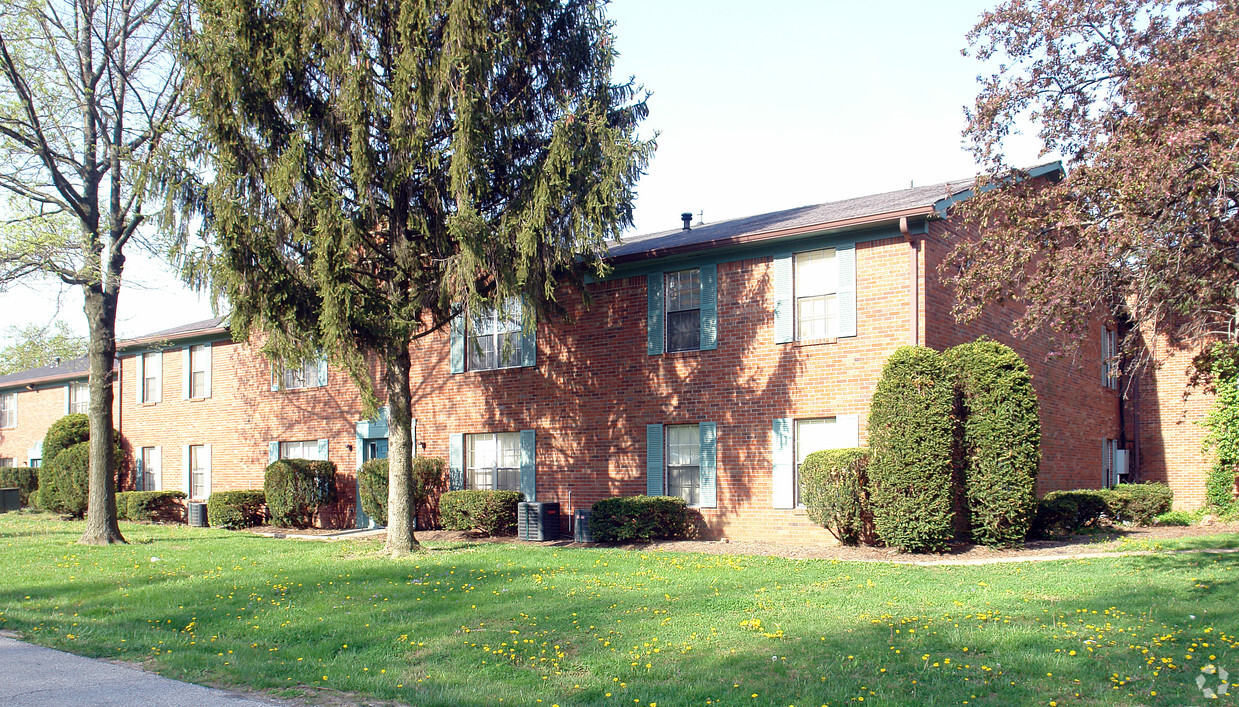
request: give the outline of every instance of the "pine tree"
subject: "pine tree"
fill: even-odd
[[[295,360],[321,349],[348,369],[372,412],[378,403],[367,356],[376,355],[383,365],[390,429],[388,551],[401,555],[416,549],[409,498],[411,455],[410,345],[472,309],[524,297],[523,326],[563,313],[556,299],[590,273],[602,274],[606,244],[630,224],[634,187],[654,146],[635,135],[647,108],[635,82],[611,83],[614,52],[609,24],[599,0],[368,0],[354,3],[331,0],[202,0],[185,51],[215,177],[204,202],[212,245],[200,253],[184,252],[185,263],[218,255],[210,276],[232,304],[234,335],[262,334],[264,352],[275,359]]]

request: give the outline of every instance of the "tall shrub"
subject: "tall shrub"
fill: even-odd
[[[1205,453],[1215,454],[1215,461],[1206,480],[1206,501],[1209,506],[1228,507],[1234,500],[1236,470],[1239,466],[1239,362],[1235,358],[1234,351],[1223,344],[1215,344],[1209,353],[1211,373],[1216,394],[1213,406],[1206,415],[1203,423],[1208,430],[1203,445]]]
[[[60,452],[53,461],[51,468],[54,476],[55,496],[54,507],[49,509],[76,518],[84,517],[87,507],[88,494],[89,442],[80,442]]]
[[[89,440],[89,420],[85,414],[75,413],[64,416],[52,423],[45,434],[42,447],[42,463],[38,472],[38,490],[35,497],[37,506],[56,512],[69,512],[66,508],[66,504],[76,504],[79,491],[75,489],[62,489],[59,484],[56,460],[59,455],[66,450]],[[124,457],[119,431],[113,430],[114,449],[113,454],[117,464],[116,471],[118,482],[122,475],[122,461]],[[63,494],[69,495],[62,499]]]
[[[37,469],[26,467],[0,467],[0,488],[19,488],[20,505],[27,506],[31,504],[31,497],[38,488],[38,480]]]
[[[379,525],[387,525],[388,479],[389,470],[387,458],[367,460],[358,470],[359,489],[363,511]],[[415,519],[419,517],[423,508],[427,507],[432,497],[436,498],[442,493],[445,477],[446,464],[443,459],[435,457],[415,456],[412,461],[412,483],[410,489],[410,502]]]
[[[871,514],[868,502],[867,468],[870,456],[867,449],[838,449],[818,451],[808,455],[800,467],[801,496],[810,520],[828,530],[843,544],[854,545],[861,541],[867,533]]]
[[[307,527],[313,524],[314,517],[321,507],[335,501],[337,496],[335,463],[327,461],[296,459],[282,459],[272,463],[267,467],[264,480],[265,499],[274,525],[285,527]]]
[[[969,514],[970,531],[974,541],[987,546],[1007,547],[1021,544],[1027,535],[1037,509],[1035,490],[1040,460],[1040,426],[1037,399],[1027,364],[1010,347],[986,338],[953,347],[943,355],[955,378],[959,397],[959,411],[962,422],[962,444],[957,451],[963,474],[964,492]]]
[[[869,467],[875,528],[880,539],[888,545],[907,551],[937,551],[945,548],[953,537],[953,452],[956,422],[953,414],[955,401],[953,376],[939,353],[924,347],[902,347],[894,352],[886,363],[872,400],[869,421],[871,460]]]

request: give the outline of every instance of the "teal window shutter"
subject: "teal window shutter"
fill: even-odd
[[[647,433],[646,445],[647,449],[647,496],[659,496],[663,494],[664,453],[663,428],[661,424],[646,425]]]
[[[647,274],[647,354],[652,356],[662,354],[664,345],[664,303],[663,273],[661,272]]]
[[[324,387],[328,385],[328,364],[326,356],[321,356],[318,361],[317,382],[318,386]]]
[[[836,262],[838,270],[838,288],[836,297],[838,309],[839,337],[853,337],[857,335],[856,303],[856,275],[855,248],[854,244],[850,244],[836,247]]]
[[[269,456],[268,463],[270,464],[279,460],[279,441],[269,441]]]
[[[450,465],[449,474],[449,490],[464,490],[464,434],[451,434],[449,441],[449,461]]]
[[[457,312],[450,322],[450,355],[451,373],[456,374],[465,372],[465,327],[466,317],[463,309],[458,308]]]
[[[524,495],[527,502],[536,502],[536,468],[535,464],[536,444],[535,430],[521,430],[520,435],[520,478],[519,482],[520,490]]]
[[[700,266],[700,350],[717,350],[718,321],[717,310],[717,264],[709,264]]]
[[[789,255],[774,258],[772,272],[774,295],[774,319],[775,343],[785,343],[793,341],[794,333],[793,258]]]
[[[317,442],[317,452],[319,460],[329,460],[329,440],[325,439],[319,439]]]
[[[772,421],[772,458],[773,462],[772,477],[773,507],[783,509],[793,508],[795,503],[794,483],[795,471],[793,428],[793,420],[789,418],[779,418]]]
[[[70,414],[71,410],[71,393],[72,383],[70,383],[65,385],[65,397],[64,414],[66,415]]]
[[[280,387],[282,372],[282,367],[277,364],[272,364],[271,379],[271,384],[270,391],[280,391]]]
[[[135,402],[139,404],[143,403],[144,369],[144,354],[138,353],[135,358],[137,371],[135,393]]]
[[[522,358],[521,363],[521,367],[534,367],[536,364],[536,333],[537,325],[536,314],[530,313],[531,322],[527,328],[522,328],[521,341],[521,354]]]
[[[699,480],[700,492],[700,506],[708,508],[717,507],[717,427],[715,422],[703,422],[699,424],[700,446]]]

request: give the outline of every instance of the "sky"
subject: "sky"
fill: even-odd
[[[642,127],[643,138],[657,135],[657,151],[638,187],[633,234],[680,227],[680,214],[689,211],[705,223],[973,176],[976,165],[963,145],[964,110],[978,92],[977,75],[988,69],[962,54],[966,33],[996,0],[867,2],[768,0],[761,3],[720,0],[615,0],[609,7],[619,54],[614,78],[634,77],[649,93],[650,114]],[[208,299],[183,289],[161,260],[136,252],[129,252],[118,310],[118,336],[130,337],[214,316]],[[86,333],[80,295],[43,280],[0,291],[0,346],[9,327],[63,320],[80,333]],[[1011,163],[1029,165],[1041,162],[1035,141],[1025,136],[1010,146]]]

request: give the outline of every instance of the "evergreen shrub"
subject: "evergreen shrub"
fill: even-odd
[[[1084,490],[1057,491],[1049,493],[1039,501],[1032,528],[1032,534],[1042,537],[1073,534],[1084,528],[1099,525],[1109,512],[1107,497],[1103,490]]]
[[[23,507],[31,505],[31,497],[36,491],[38,487],[38,469],[26,467],[0,467],[0,488],[19,488],[20,503]]]
[[[1119,522],[1127,522],[1142,526],[1152,525],[1159,516],[1170,511],[1173,503],[1173,492],[1167,484],[1158,482],[1147,482],[1138,484],[1120,484],[1103,492],[1107,504],[1109,518]]]
[[[440,497],[440,512],[441,522],[444,529],[466,531],[475,530],[491,535],[513,535],[517,529],[517,520],[518,504],[524,500],[524,496],[521,492],[501,490],[458,490],[445,493]]]
[[[1028,366],[1012,348],[984,337],[949,349],[944,357],[956,380],[962,437],[957,452],[972,539],[982,545],[998,547],[1018,546],[1024,542],[1036,512],[1036,482],[1040,461],[1040,427],[1038,402]]]
[[[42,463],[38,470],[38,492],[34,495],[35,505],[46,510],[77,516],[85,514],[84,504],[80,514],[74,512],[78,505],[83,504],[88,493],[88,486],[81,488],[62,489],[58,481],[62,474],[56,462],[60,454],[89,440],[89,420],[85,414],[73,413],[60,418],[51,425],[45,434],[42,447]],[[122,474],[124,455],[119,431],[113,430],[113,453],[118,481]],[[88,485],[88,472],[83,471],[85,481]]]
[[[52,486],[55,490],[54,506],[47,509],[62,513],[73,518],[82,518],[86,513],[89,488],[88,468],[89,464],[89,442],[84,440],[60,452],[53,461],[51,467],[53,478]]]
[[[945,549],[952,539],[954,530],[953,455],[956,433],[954,380],[942,356],[929,348],[905,346],[895,351],[887,361],[871,402],[869,426],[871,460],[868,467],[876,535],[887,545],[910,552],[939,551]]]
[[[264,519],[265,492],[261,490],[214,491],[207,500],[209,524],[214,527],[235,530],[261,525]]]
[[[378,525],[386,525],[389,481],[388,459],[368,459],[358,470],[359,488],[363,511]],[[414,456],[412,462],[412,479],[410,503],[416,518],[426,506],[430,498],[440,496],[444,485],[446,464],[443,459],[435,457]]]
[[[809,519],[828,530],[843,544],[855,545],[864,540],[872,540],[869,536],[871,512],[868,506],[868,485],[866,469],[871,456],[867,449],[839,449],[818,451],[808,455],[799,470],[802,497]]]
[[[264,481],[265,498],[273,524],[282,527],[304,528],[313,524],[314,517],[320,508],[335,501],[337,496],[335,463],[328,461],[297,459],[281,459],[270,464],[266,469]]]
[[[617,497],[601,499],[593,504],[589,520],[590,531],[595,542],[627,541],[648,542],[657,539],[671,539],[685,537],[690,525],[687,505],[681,497],[640,495],[629,497]]]

